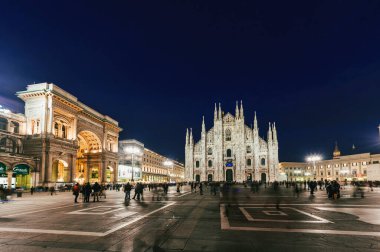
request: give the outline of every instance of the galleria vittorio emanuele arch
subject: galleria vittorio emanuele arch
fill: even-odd
[[[17,92],[17,96],[25,102],[25,114],[17,114],[17,132],[15,132],[14,122],[10,119],[16,115],[9,112],[1,116],[3,131],[1,142],[17,143],[10,139],[16,134],[23,148],[22,155],[19,159],[14,157],[20,154],[1,155],[0,160],[9,182],[16,177],[17,186],[41,185],[46,186],[75,182],[99,182],[104,183],[117,181],[118,154],[118,140],[121,129],[115,120],[98,112],[82,103],[74,96],[54,84],[48,83],[27,85],[26,90]],[[17,168],[23,164],[23,173],[15,175]],[[9,148],[13,152],[16,148]]]

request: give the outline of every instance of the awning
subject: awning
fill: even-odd
[[[0,163],[0,174],[5,174],[7,170],[7,168],[5,164],[1,162]]]
[[[13,169],[13,174],[16,175],[28,175],[29,173],[29,169],[30,169],[29,165],[25,164],[20,164],[16,165]]]

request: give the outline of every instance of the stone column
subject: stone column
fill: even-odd
[[[52,158],[53,158],[51,154],[49,154],[51,153],[47,154],[47,162],[45,168],[45,180],[42,182],[47,183],[51,182],[52,176],[52,165],[53,163]]]
[[[101,162],[101,183],[106,183],[106,176],[107,164],[106,160],[103,159]]]
[[[114,172],[113,170],[114,174],[114,181],[112,182],[117,183],[118,181],[118,164],[116,163],[114,163]]]
[[[9,170],[7,171],[8,179],[8,189],[11,189],[12,187],[12,180],[13,170]]]

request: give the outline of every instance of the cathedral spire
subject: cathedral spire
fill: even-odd
[[[186,145],[190,144],[189,143],[189,131],[187,127],[186,132]]]
[[[258,132],[258,125],[257,121],[256,110],[254,113],[254,130],[257,130]]]
[[[193,139],[192,128],[190,128],[189,144],[192,145],[193,145]]]
[[[236,101],[235,114],[235,118],[238,119],[239,117],[239,112],[238,101]]]
[[[270,142],[271,144],[273,139],[272,138],[272,133],[271,124],[269,121],[269,127],[267,135],[267,139],[269,145]]]
[[[220,102],[219,104],[219,108],[218,115],[220,121],[222,118],[221,104]]]
[[[218,118],[217,110],[217,106],[215,102],[214,115],[214,120],[215,122]]]
[[[276,143],[278,142],[277,138],[277,134],[275,122],[274,121],[272,130],[273,132],[273,142]]]
[[[205,125],[204,116],[202,116],[202,133],[205,133],[206,132]]]
[[[242,100],[241,99],[240,108],[240,118],[244,118],[243,104]]]

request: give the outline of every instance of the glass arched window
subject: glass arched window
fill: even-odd
[[[232,157],[232,153],[231,149],[227,149],[226,156],[228,157]]]
[[[208,163],[208,167],[212,167],[212,160],[209,160]]]
[[[66,138],[67,136],[66,128],[63,124],[62,126],[62,138]]]
[[[262,158],[261,161],[261,165],[264,166],[265,166],[265,162],[266,164],[265,158]]]
[[[199,168],[200,164],[199,165],[199,161],[196,161],[196,168]]]
[[[55,123],[54,126],[54,135],[57,136],[58,136],[58,131],[59,127],[58,123]]]
[[[247,162],[247,166],[251,166],[251,159],[247,159],[246,164]]]
[[[208,155],[212,155],[212,148],[208,148]]]
[[[227,141],[231,141],[231,130],[229,129],[227,129],[225,133],[225,140]]]
[[[4,118],[0,118],[0,130],[2,130],[7,131],[8,123],[7,119]]]

